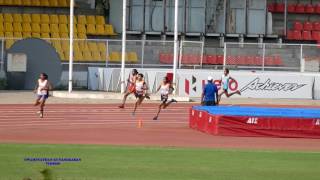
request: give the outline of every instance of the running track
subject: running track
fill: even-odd
[[[316,139],[257,138],[243,137],[225,137],[208,135],[188,128],[188,111],[191,105],[179,103],[171,106],[160,114],[159,121],[153,121],[152,119],[156,112],[157,104],[143,104],[137,112],[136,116],[131,115],[132,109],[132,105],[128,105],[125,109],[118,109],[116,104],[101,104],[95,105],[83,104],[79,105],[71,104],[67,105],[51,104],[46,107],[45,117],[41,120],[36,113],[37,109],[30,105],[0,105],[0,142],[5,143],[32,143],[77,144],[101,144],[124,145],[155,146],[194,147],[213,148],[229,148],[275,150],[314,151],[320,151],[320,140]],[[142,128],[138,128],[138,119],[143,122]]]

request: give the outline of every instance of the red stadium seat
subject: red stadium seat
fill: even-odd
[[[191,55],[190,59],[191,57],[191,62],[194,64],[201,64],[201,56],[200,55],[196,55],[195,54]]]
[[[168,64],[172,64],[173,63],[174,55],[172,54],[167,54],[166,57],[166,61]]]
[[[315,13],[320,14],[320,4],[317,4],[315,7]]]
[[[305,8],[303,4],[297,4],[295,9],[295,13],[305,13]]]
[[[207,57],[208,56],[204,54],[202,58],[202,64],[209,64]],[[201,58],[201,57],[200,56],[200,58]]]
[[[226,59],[226,64],[228,65],[232,64],[232,56],[227,56]]]
[[[231,60],[230,58],[231,62],[230,63],[234,65],[238,65],[239,61],[239,58],[238,60],[239,56],[231,56]]]
[[[302,40],[301,31],[295,30],[293,32],[293,39],[296,40]]]
[[[276,3],[271,3],[267,5],[268,11],[269,12],[275,12],[275,9]]]
[[[172,54],[160,53],[159,55],[159,59],[161,63],[167,64],[171,64],[173,61],[173,55]]]
[[[278,66],[282,66],[283,64],[281,57],[279,55],[275,55],[277,56],[274,56],[274,65]]]
[[[200,64],[200,61],[198,61],[197,55],[188,54],[184,54],[183,56],[182,54],[181,63],[184,64]]]
[[[304,30],[308,31],[312,31],[313,29],[313,24],[310,22],[306,21],[305,23],[304,21],[303,28]]]
[[[255,56],[254,59],[254,65],[261,66],[262,64],[262,57],[260,56]]]
[[[320,22],[314,22],[313,25],[313,30],[320,31]]]
[[[198,64],[200,64],[202,60],[202,64],[203,63],[204,57],[204,55],[201,60],[201,55],[193,55],[195,59],[195,62]]]
[[[287,39],[290,40],[294,40],[293,31],[289,30],[287,32]]]
[[[207,55],[203,55],[202,65],[203,64],[209,64],[207,59]]]
[[[246,56],[237,56],[236,60],[237,58],[236,63],[239,65],[247,65],[246,60]]]
[[[298,30],[299,31],[303,30],[303,24],[299,21],[295,21],[293,25],[293,30]]]
[[[246,63],[249,65],[254,66],[255,65],[254,61],[254,57],[252,56],[247,56],[246,59]]]
[[[273,66],[274,64],[274,60],[273,56],[266,56],[264,59],[264,65],[267,66]]]
[[[236,65],[237,63],[237,59],[236,61],[237,57],[235,56],[230,56],[232,55],[228,56],[227,55],[226,64],[229,65]]]
[[[313,14],[315,11],[315,9],[312,4],[308,4],[306,5],[305,6],[305,13]]]
[[[217,61],[217,56],[215,55],[208,55],[207,54],[206,59],[209,65],[210,64],[218,64]]]
[[[222,55],[218,55],[217,58],[217,64],[221,65],[224,64],[224,56]]]
[[[320,31],[313,31],[312,34],[312,39],[318,41],[320,41]]]
[[[287,8],[288,13],[295,13],[295,11],[296,5],[294,4],[289,4]]]
[[[303,40],[312,40],[311,31],[304,31],[303,30],[302,35]]]
[[[253,61],[253,60],[252,56],[248,55],[246,56],[244,56],[245,64],[246,65],[252,65]]]
[[[181,58],[181,63],[183,64],[187,64],[188,62],[189,56],[187,54],[183,54]]]
[[[285,7],[284,3],[277,3],[275,6],[275,12],[284,12],[285,8]]]
[[[161,53],[159,53],[159,59],[160,63],[165,63],[165,54]]]

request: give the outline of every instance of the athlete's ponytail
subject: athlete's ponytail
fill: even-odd
[[[41,73],[40,75],[42,75],[46,81],[48,79],[48,75],[45,73]]]
[[[137,69],[133,69],[132,72],[133,75],[137,75],[138,73]]]

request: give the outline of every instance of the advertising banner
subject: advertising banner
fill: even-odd
[[[229,73],[233,79],[229,79],[228,92],[241,91],[241,96],[236,95],[231,97],[258,98],[278,98],[305,99],[320,98],[320,76],[288,73],[278,73],[280,72],[270,73],[234,72]],[[179,96],[185,96],[193,98],[199,98],[207,81],[208,76],[212,76],[219,90],[221,90],[221,77],[223,73],[222,71],[189,70],[178,70],[177,75],[178,80],[176,89]],[[118,68],[99,68],[89,67],[89,89],[94,90],[120,91],[120,69]],[[149,91],[154,93],[158,85],[170,70],[156,69],[137,69],[145,75],[146,82],[148,83],[150,89]],[[126,82],[132,69],[126,69],[125,74],[125,80]]]
[[[239,76],[239,80],[233,83],[238,85],[234,85],[234,90],[238,88],[244,97],[261,98],[281,98],[308,99],[312,99],[313,85],[314,79],[313,77],[294,75],[287,75],[283,74],[275,75],[267,75],[261,74],[263,75],[257,75],[249,76],[247,75],[243,76]]]
[[[98,69],[100,68],[94,67],[89,67],[88,70],[88,89],[91,90],[98,90],[99,88],[99,76]]]
[[[229,81],[228,92],[234,92],[239,90],[242,94],[241,97],[260,98],[284,98],[307,99],[312,99],[313,89],[314,77],[308,76],[296,75],[274,74],[244,74],[242,73],[240,74],[235,73],[230,76],[234,79]],[[216,85],[221,89],[220,84],[221,76],[217,75],[217,73],[188,73],[184,74],[179,74],[182,79],[180,79],[180,88],[179,95],[185,96],[196,97],[200,97],[202,92],[203,88],[207,82],[207,77],[212,76]],[[238,95],[233,97],[239,97]]]
[[[315,78],[314,85],[314,89],[313,93],[314,99],[319,100],[320,100],[320,76],[316,76]]]
[[[105,81],[104,76],[105,78],[104,73],[104,69],[106,68],[98,68],[98,89],[99,91],[103,91],[104,89],[105,83]]]
[[[110,69],[104,68],[103,71],[104,81],[104,85],[103,90],[106,91],[110,91],[111,89],[112,83],[111,85],[112,81],[112,77],[113,79],[112,74],[112,69]]]

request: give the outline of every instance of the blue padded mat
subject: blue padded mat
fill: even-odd
[[[197,110],[206,111],[210,114],[217,115],[242,116],[267,117],[277,117],[298,118],[320,118],[320,108],[283,108],[261,107],[239,106],[194,106],[193,109]]]

